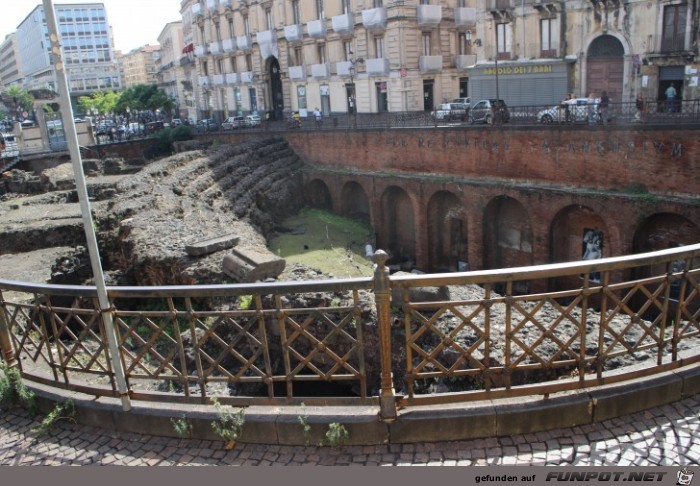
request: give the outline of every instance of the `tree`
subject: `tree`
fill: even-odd
[[[15,113],[18,115],[24,112],[32,112],[33,110],[34,97],[25,89],[17,85],[12,85],[1,93],[0,94],[3,103],[7,106],[10,111]]]

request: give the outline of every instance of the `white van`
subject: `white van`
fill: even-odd
[[[4,159],[7,158],[15,158],[19,157],[19,147],[15,135],[11,133],[4,133],[0,132],[0,158]]]

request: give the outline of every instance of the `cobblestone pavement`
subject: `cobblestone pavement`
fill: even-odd
[[[588,426],[559,429],[546,432],[505,437],[447,442],[369,446],[348,446],[340,448],[239,444],[232,450],[224,450],[223,442],[159,437],[148,435],[116,432],[59,421],[44,435],[38,436],[31,430],[40,424],[21,410],[6,411],[0,419],[0,465],[329,465],[446,465],[547,465],[686,466],[700,463],[700,394],[673,404]]]

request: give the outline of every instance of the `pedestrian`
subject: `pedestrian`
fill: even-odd
[[[569,101],[573,99],[573,94],[569,93],[562,102],[561,105],[563,106],[565,113],[565,122],[568,123],[571,121],[570,105]]]
[[[674,101],[677,95],[677,93],[673,83],[671,83],[669,87],[665,91],[667,111],[669,113],[674,111]]]
[[[610,101],[608,96],[607,91],[603,90],[602,93],[599,105],[599,114],[602,120],[602,122],[605,126],[607,124],[609,116],[608,113],[609,103]]]
[[[591,125],[595,124],[596,102],[594,98],[592,92],[587,95],[587,107],[588,113],[587,111],[588,124]]]
[[[644,120],[643,116],[644,114],[644,102],[643,97],[641,93],[638,93],[635,102],[636,112],[635,117],[635,121],[639,122],[643,122]]]
[[[314,110],[314,114],[316,126],[319,130],[321,128],[322,120],[322,114],[318,107],[317,106]]]

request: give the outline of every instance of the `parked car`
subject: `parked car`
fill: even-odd
[[[461,105],[466,111],[468,116],[471,109],[471,99],[468,97],[463,97],[461,98],[457,98],[453,99],[451,103],[453,103]]]
[[[16,139],[15,135],[12,133],[0,133],[0,158],[15,158],[19,156],[19,146]]]
[[[488,99],[477,102],[470,110],[470,120],[472,124],[479,122],[488,124],[492,123],[500,117],[500,122],[507,123],[510,119],[510,113],[504,100]]]
[[[173,118],[170,123],[170,126],[173,127],[177,127],[183,124],[182,120],[179,118]]]
[[[252,115],[247,115],[245,118],[246,122],[246,126],[252,127],[261,125],[261,118],[259,115],[255,114],[250,114]]]
[[[243,116],[231,116],[226,119],[221,125],[223,130],[231,130],[247,126],[246,122],[246,118]]]
[[[459,120],[463,121],[467,119],[467,111],[461,103],[444,103],[439,105],[435,110],[431,112],[431,117],[436,120],[442,120],[446,121]]]
[[[215,120],[211,119],[202,119],[197,122],[196,127],[197,132],[204,132],[219,131],[219,124]]]
[[[160,121],[154,121],[146,124],[146,131],[149,135],[150,134],[154,133],[164,128],[165,128],[165,126],[164,122]]]
[[[537,113],[537,121],[542,124],[588,122],[589,110],[593,110],[595,122],[599,121],[600,117],[598,107],[599,99],[587,98],[573,98],[575,99],[566,100],[557,105]]]
[[[145,132],[145,128],[143,124],[136,122],[131,122],[125,126],[125,137],[128,139],[137,137],[143,135]]]

